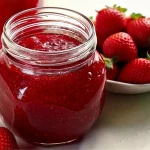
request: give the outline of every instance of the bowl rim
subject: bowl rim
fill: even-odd
[[[118,81],[111,80],[107,80],[107,83],[111,83],[114,84],[112,83],[117,84],[130,86],[150,86],[150,83],[142,84],[136,84],[126,83]]]

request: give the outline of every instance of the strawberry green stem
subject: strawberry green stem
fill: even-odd
[[[105,65],[107,69],[113,69],[113,63],[111,59],[105,58],[104,59]]]
[[[114,4],[113,7],[112,7],[105,5],[106,8],[113,8],[123,13],[127,12],[127,8],[122,8],[124,7],[119,6],[116,4]],[[94,10],[98,13],[100,11]]]
[[[93,22],[94,17],[92,16],[90,16],[89,19]]]
[[[140,13],[133,13],[129,16],[134,20],[136,20],[140,18],[145,18],[145,16],[144,16]]]
[[[113,69],[113,64],[117,62],[118,58],[116,57],[111,58],[107,58],[103,56],[102,56],[104,60],[105,65],[107,69]]]
[[[113,8],[117,9],[118,10],[123,13],[127,12],[127,9],[126,8],[122,8],[122,7],[115,4],[114,4]]]
[[[150,60],[150,55],[148,50],[147,53],[147,59]]]

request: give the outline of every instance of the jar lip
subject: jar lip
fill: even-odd
[[[34,10],[49,9],[53,9],[64,10],[66,11],[75,13],[79,15],[85,19],[89,24],[90,25],[90,29],[91,31],[95,31],[95,28],[93,24],[89,18],[81,13],[71,9],[60,7],[35,7],[37,8],[32,8],[24,10],[18,13],[17,13],[8,19],[8,20],[4,25],[3,30],[3,34],[5,34],[5,36],[9,42],[15,46],[17,46],[20,50],[22,49],[27,51],[25,52],[35,52],[41,54],[57,54],[57,53],[61,54],[76,50],[76,49],[80,49],[87,45],[94,37],[95,36],[95,32],[91,32],[90,36],[82,43],[79,45],[75,47],[68,49],[64,50],[52,51],[54,50],[46,51],[36,50],[27,48],[22,46],[18,44],[12,39],[10,38],[8,34],[7,29],[11,24],[12,21],[17,17],[27,12],[34,11]]]

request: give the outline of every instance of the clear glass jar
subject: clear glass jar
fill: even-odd
[[[2,39],[2,50],[0,54],[0,112],[5,123],[13,132],[23,139],[31,143],[41,144],[46,145],[67,143],[79,138],[87,132],[94,124],[101,113],[104,103],[104,99],[106,75],[105,66],[101,56],[100,56],[96,50],[96,39],[95,28],[89,19],[80,13],[71,10],[60,8],[37,8],[24,11],[17,14],[10,18],[8,22],[5,24]],[[38,33],[48,33],[65,35],[73,38],[83,43],[71,49],[54,51],[43,51],[26,48],[18,45],[16,41],[28,36],[37,34]]]

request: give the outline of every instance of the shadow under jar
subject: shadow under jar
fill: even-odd
[[[52,8],[37,8],[26,10],[15,15],[5,24],[2,39],[2,50],[0,54],[0,112],[5,123],[13,132],[23,139],[31,143],[47,145],[68,143],[80,137],[89,130],[96,121],[102,110],[104,102],[106,74],[104,62],[96,50],[96,38],[94,26],[87,17],[77,12],[62,8]]]

